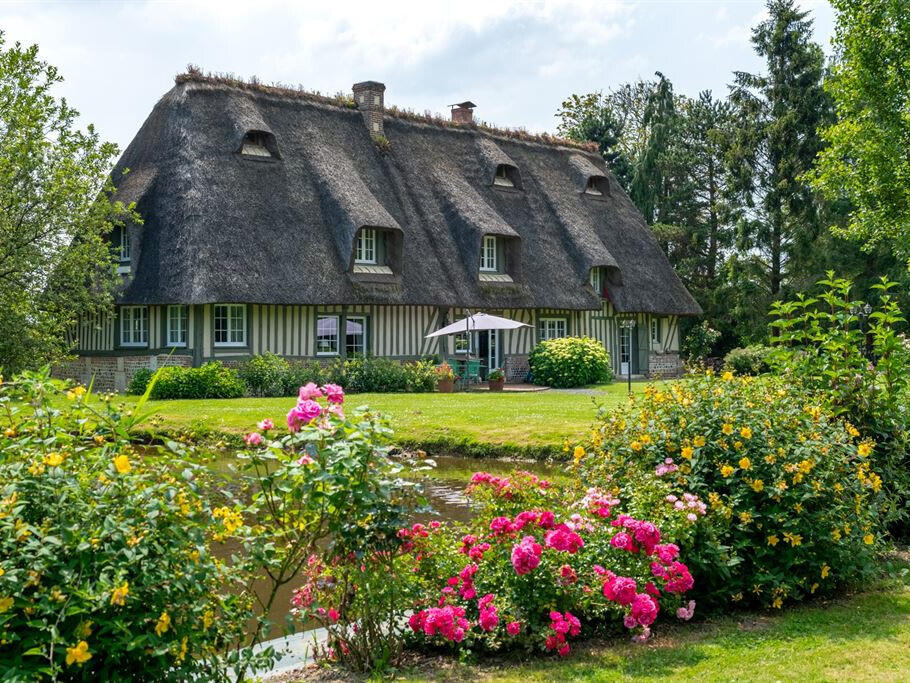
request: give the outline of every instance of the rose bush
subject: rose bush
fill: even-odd
[[[708,371],[663,389],[650,387],[625,410],[602,411],[588,451],[577,463],[584,484],[603,487],[627,502],[630,514],[650,514],[659,525],[674,514],[691,526],[687,534],[679,534],[679,542],[697,580],[697,594],[715,604],[744,600],[776,607],[820,591],[829,591],[839,582],[858,579],[871,570],[880,538],[880,508],[883,502],[882,480],[869,463],[875,446],[852,425],[837,418],[780,379],[739,377],[727,372],[719,377]]]

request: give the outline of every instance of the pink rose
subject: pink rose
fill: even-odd
[[[300,466],[311,465],[314,461],[308,454],[304,453],[295,462],[296,465]]]
[[[312,382],[300,387],[298,402],[303,403],[304,401],[316,399],[322,396],[322,392],[316,384]]]
[[[633,601],[631,615],[637,623],[643,626],[649,626],[653,623],[657,616],[659,609],[657,602],[649,595],[643,593],[635,596]]]
[[[245,441],[247,445],[252,446],[260,446],[263,440],[261,435],[257,432],[253,432],[245,435]]]
[[[521,631],[521,623],[517,621],[513,621],[508,623],[506,627],[507,633],[511,636],[517,636]]]
[[[258,428],[262,431],[268,431],[274,429],[274,424],[272,420],[267,418],[258,423]]]
[[[327,614],[330,622],[334,623],[338,621],[339,615],[336,609],[330,607]]]
[[[344,401],[344,392],[341,386],[334,384],[327,384],[322,387],[322,391],[325,395],[327,402],[335,404],[342,404]]]
[[[520,543],[514,546],[511,555],[511,562],[517,574],[521,575],[529,573],[539,565],[542,548],[535,540],[533,536],[525,536]]]
[[[616,602],[621,605],[627,605],[631,604],[637,593],[637,585],[634,579],[627,577],[617,576],[604,583],[603,588],[603,594],[609,600]]]

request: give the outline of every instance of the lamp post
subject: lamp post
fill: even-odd
[[[872,311],[872,307],[868,302],[863,305],[856,304],[850,307],[851,313],[859,318],[861,330],[862,340],[861,352],[866,359],[870,356],[869,350],[868,337],[866,327],[868,318]]]
[[[620,327],[625,330],[629,330],[628,335],[628,350],[627,373],[627,383],[629,396],[632,392],[631,387],[632,336],[631,331],[635,326],[635,319],[628,318],[620,321]]]

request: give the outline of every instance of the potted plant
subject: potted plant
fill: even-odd
[[[454,389],[455,375],[451,366],[447,363],[443,362],[442,364],[436,367],[436,384],[437,390],[441,393],[452,393]]]
[[[490,391],[502,391],[505,383],[505,376],[502,369],[496,368],[489,373],[487,378]]]

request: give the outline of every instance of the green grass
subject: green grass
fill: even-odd
[[[782,613],[742,613],[692,624],[658,625],[655,637],[646,645],[631,644],[628,640],[580,644],[568,659],[536,656],[532,661],[518,662],[503,660],[485,661],[476,665],[460,664],[453,659],[434,660],[431,674],[426,673],[423,666],[408,675],[409,680],[493,680],[519,683],[567,681],[910,681],[910,588],[902,584],[834,601],[828,601],[792,608]]]
[[[562,448],[566,438],[573,443],[583,437],[595,418],[597,403],[615,407],[627,399],[626,384],[617,384],[595,387],[595,395],[551,391],[530,393],[374,394],[350,395],[345,403],[349,406],[365,405],[389,415],[399,444],[431,451],[483,457],[509,455],[545,457]],[[294,398],[244,398],[240,399],[152,401],[147,407],[156,411],[162,428],[169,431],[190,430],[207,431],[236,437],[254,428],[257,421],[269,416],[278,425],[283,425]],[[633,384],[633,391],[641,392],[645,384]]]

